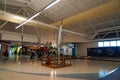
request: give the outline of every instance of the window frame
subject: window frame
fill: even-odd
[[[120,47],[120,40],[107,40],[105,41],[98,41],[98,47]],[[117,42],[115,44],[117,45],[111,45],[111,42],[115,42],[113,41]],[[104,44],[107,42],[109,42],[109,45],[108,46]],[[101,46],[101,44],[102,44],[102,45]]]

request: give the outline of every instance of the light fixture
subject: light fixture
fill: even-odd
[[[61,0],[56,0],[50,3],[50,4],[46,6],[41,10],[34,15],[28,19],[26,20],[22,23],[16,27],[14,28],[17,29],[23,25],[37,16],[44,10],[48,9],[49,8],[60,1]]]
[[[47,9],[51,7],[55,4],[59,2],[61,0],[57,0],[55,1],[46,7],[45,9]]]
[[[39,11],[38,13],[34,15],[28,19],[26,20],[15,28],[16,29],[17,29],[23,25],[28,22],[32,19],[39,15],[40,13]]]

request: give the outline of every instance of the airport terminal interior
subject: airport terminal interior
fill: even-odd
[[[120,0],[0,0],[0,80],[120,80]]]

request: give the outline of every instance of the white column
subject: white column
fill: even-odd
[[[61,42],[62,30],[62,23],[59,29],[58,40],[58,45],[57,43],[58,47],[57,45],[58,49],[58,62],[59,64],[60,56],[60,46]]]

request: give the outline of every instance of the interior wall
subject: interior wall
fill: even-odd
[[[64,33],[66,34],[62,35],[62,38],[61,43],[67,43],[82,42],[88,42],[88,39],[85,38],[80,36],[69,33]],[[50,42],[57,43],[57,41],[58,37],[56,36],[58,36],[57,33],[58,32],[47,32],[43,34],[41,34],[40,38],[40,42],[43,43]],[[0,31],[2,34],[2,40],[8,40],[17,41],[21,41],[21,33],[18,33],[6,31],[1,31],[0,29]],[[38,42],[38,38],[37,35],[33,35],[23,34],[23,41],[26,42]]]
[[[23,39],[23,41],[28,42],[38,42],[38,40],[37,36],[24,36]]]
[[[2,40],[10,40],[17,41],[21,41],[21,39],[20,35],[12,34],[6,33],[2,33]]]
[[[68,45],[64,45],[60,47],[62,48],[61,53],[65,55],[72,55],[72,48],[69,48],[71,47],[67,44]]]
[[[21,34],[17,33],[7,32],[3,32],[2,35],[2,40],[8,40],[17,41],[21,41]],[[26,42],[38,42],[38,40],[37,36],[31,35],[25,35],[24,33],[23,37],[23,41]]]
[[[84,43],[77,43],[76,46],[76,55],[79,56],[87,56],[87,48],[90,48],[97,47],[97,42],[88,42]]]

